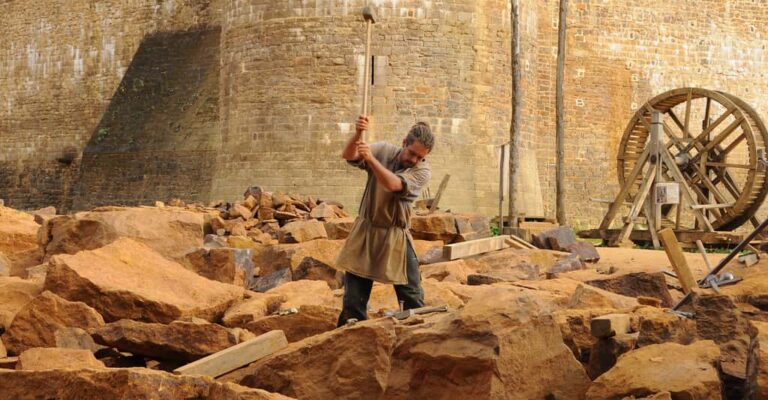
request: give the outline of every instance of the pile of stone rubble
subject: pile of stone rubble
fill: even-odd
[[[339,203],[251,188],[240,203],[211,205],[159,204],[154,207],[105,207],[69,215],[57,215],[51,208],[28,213],[0,206],[0,398],[17,399],[195,398],[210,399],[464,398],[481,399],[679,399],[768,398],[768,351],[768,315],[763,311],[768,297],[768,260],[746,268],[737,264],[728,267],[745,280],[715,293],[703,289],[681,314],[668,310],[682,295],[676,283],[661,269],[651,270],[632,264],[612,265],[599,258],[591,245],[573,244],[566,229],[538,234],[533,242],[546,249],[505,249],[449,261],[442,259],[443,245],[489,237],[487,218],[474,214],[437,213],[415,216],[411,223],[428,305],[448,305],[448,311],[399,319],[389,316],[398,306],[392,286],[375,284],[369,305],[371,319],[336,329],[343,290],[334,262],[353,220]],[[254,341],[278,330],[287,342],[246,365],[215,376],[171,372],[190,363]]]

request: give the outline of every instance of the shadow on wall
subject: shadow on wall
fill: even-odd
[[[66,211],[76,211],[104,205],[127,205],[152,204],[156,200],[166,201],[173,198],[180,198],[191,201],[209,201],[215,156],[220,148],[219,109],[219,48],[220,28],[203,30],[152,34],[143,40],[101,120],[84,149],[78,172],[66,202]]]

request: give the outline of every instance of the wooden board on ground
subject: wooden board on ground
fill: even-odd
[[[660,238],[666,253],[685,294],[689,293],[698,286],[688,265],[684,254],[676,238],[674,231],[668,227],[658,232]]]
[[[510,235],[508,239],[506,241],[507,244],[511,247],[522,249],[535,249],[538,247],[536,247],[530,243],[529,243],[521,238],[514,235]]]
[[[443,247],[444,259],[451,260],[503,249],[510,247],[505,241],[511,236],[506,235],[497,236],[469,241],[450,244]]]
[[[206,375],[214,378],[253,362],[285,348],[288,344],[286,337],[283,331],[279,330],[274,330],[261,335],[253,339],[241,343],[185,365],[174,370],[175,374],[198,375]]]
[[[740,242],[746,236],[732,232],[723,232],[719,231],[713,232],[707,232],[688,230],[676,230],[675,233],[679,242],[689,244],[695,245],[696,240],[701,240],[705,245],[728,246],[734,246]],[[619,235],[620,229],[592,229],[578,232],[579,238],[602,239],[609,243],[613,242],[615,238]],[[650,232],[646,230],[633,230],[629,239],[635,241],[651,242],[652,238]]]

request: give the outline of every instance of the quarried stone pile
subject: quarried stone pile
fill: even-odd
[[[716,293],[700,290],[681,314],[668,309],[683,296],[659,270],[649,271],[631,265],[602,265],[590,244],[573,241],[569,229],[540,233],[537,249],[506,249],[449,261],[442,259],[442,245],[489,237],[487,218],[471,214],[432,213],[413,217],[414,248],[419,256],[427,306],[447,305],[449,311],[412,316],[401,320],[391,317],[399,307],[392,286],[374,284],[369,304],[370,320],[335,328],[344,290],[341,276],[335,269],[335,260],[353,220],[334,202],[249,188],[242,202],[205,207],[178,203],[153,207],[106,207],[66,216],[39,209],[35,215],[0,207],[0,302],[0,397],[17,399],[188,398],[213,399],[463,398],[472,399],[684,399],[761,398],[768,395],[768,342],[763,299],[768,298],[768,260],[749,267],[732,266],[745,281]],[[247,343],[275,329],[283,332],[288,345],[218,376],[174,374],[172,370]]]

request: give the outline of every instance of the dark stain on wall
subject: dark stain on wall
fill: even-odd
[[[178,197],[190,201],[207,201],[210,193],[216,154],[220,147],[219,112],[219,48],[220,28],[213,29],[152,34],[143,40],[101,120],[84,149],[73,184],[64,201],[66,211],[76,211],[104,205],[128,205],[151,204],[156,200],[166,201]]]

